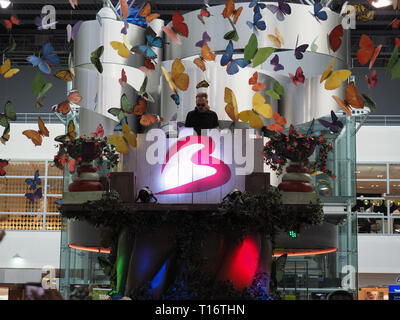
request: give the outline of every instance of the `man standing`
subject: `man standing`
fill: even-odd
[[[208,96],[206,92],[196,94],[196,106],[194,110],[190,111],[187,115],[185,123],[185,127],[193,127],[197,134],[201,136],[201,129],[206,129],[219,128],[218,115],[213,111],[211,111],[208,105]]]

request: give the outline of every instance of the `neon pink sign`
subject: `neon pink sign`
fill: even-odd
[[[196,145],[200,145],[203,147],[191,156],[191,162],[196,165],[211,167],[217,171],[210,176],[187,183],[180,186],[168,189],[158,193],[158,195],[165,194],[175,194],[194,193],[201,192],[222,186],[230,180],[231,176],[231,171],[228,165],[227,165],[222,161],[211,156],[215,149],[215,143],[211,137],[203,136],[189,136],[179,141],[170,148],[166,154],[165,160],[160,173],[163,174],[165,167],[172,157],[175,154],[190,146]]]

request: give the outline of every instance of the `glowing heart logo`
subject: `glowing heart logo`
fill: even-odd
[[[227,165],[222,161],[211,156],[215,149],[215,143],[211,137],[201,136],[189,136],[179,141],[169,149],[166,155],[164,163],[161,170],[161,174],[163,174],[165,167],[172,157],[189,146],[198,145],[202,146],[202,148],[193,154],[190,159],[192,164],[202,166],[206,166],[215,169],[215,173],[204,178],[189,182],[182,185],[159,192],[158,195],[167,194],[175,194],[194,193],[201,192],[222,186],[230,180],[231,176],[231,171],[228,165]]]

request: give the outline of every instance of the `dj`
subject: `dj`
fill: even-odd
[[[193,127],[197,134],[201,136],[201,129],[206,129],[219,128],[218,116],[215,112],[210,110],[208,103],[208,97],[207,93],[203,92],[196,95],[196,106],[194,110],[189,112],[187,115],[185,123],[185,127]]]

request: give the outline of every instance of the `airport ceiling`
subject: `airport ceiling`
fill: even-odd
[[[79,6],[74,10],[67,0],[11,0],[12,4],[6,9],[0,9],[0,20],[9,19],[11,15],[15,15],[20,19],[21,25],[12,29],[13,35],[17,43],[17,48],[10,56],[14,63],[19,65],[26,64],[26,57],[31,54],[36,54],[41,48],[42,44],[50,39],[63,64],[67,64],[67,56],[71,48],[66,39],[66,26],[80,20],[95,20],[96,14],[103,5],[103,0],[79,0]],[[357,28],[351,31],[351,66],[359,66],[355,56],[361,34],[368,34],[376,45],[381,44],[383,45],[380,55],[375,63],[375,67],[384,67],[393,50],[396,36],[400,31],[391,27],[391,23],[399,16],[400,11],[393,10],[392,6],[377,9],[369,6],[367,0],[348,0],[349,4],[357,3],[362,4],[375,11],[373,20],[366,22],[357,21]],[[203,0],[152,0],[153,11],[161,14],[160,18],[166,21],[170,21],[173,13],[178,9],[181,14],[199,9],[203,6]],[[35,17],[40,15],[42,7],[47,4],[53,5],[56,9],[58,25],[56,29],[38,30],[35,24]],[[8,45],[8,33],[3,24],[0,28],[0,50]],[[339,12],[345,0],[331,0],[329,6],[334,11]],[[209,0],[210,6],[224,4],[226,0]],[[289,3],[305,3],[312,0],[285,0]],[[141,6],[145,0],[137,0],[137,5]],[[241,0],[235,0],[235,3],[250,2]],[[320,0],[324,3],[330,0]],[[113,4],[118,1],[112,0]]]

